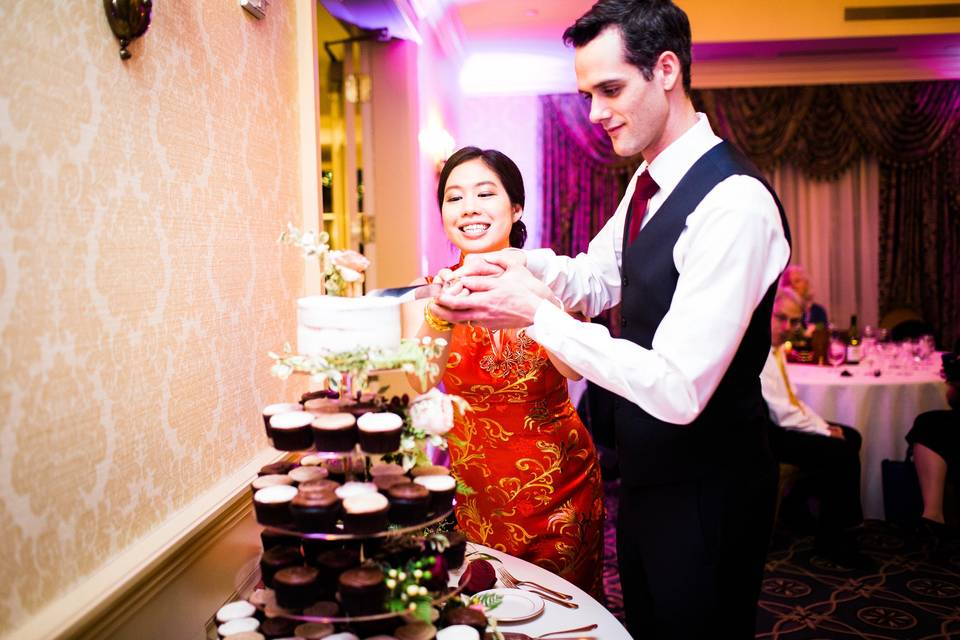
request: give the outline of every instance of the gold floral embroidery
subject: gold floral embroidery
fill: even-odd
[[[520,377],[537,371],[547,362],[538,345],[526,335],[525,330],[520,330],[515,339],[511,339],[505,332],[501,337],[502,341],[500,354],[495,353],[492,347],[489,353],[480,359],[479,365],[482,370],[486,371],[496,378],[504,377],[511,374]],[[493,341],[489,334],[486,339],[493,345]]]

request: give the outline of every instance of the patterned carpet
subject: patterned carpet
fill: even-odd
[[[782,528],[775,532],[767,562],[758,615],[756,638],[782,640],[812,640],[858,638],[864,640],[928,640],[960,637],[960,541],[941,542],[932,536],[919,534],[882,521],[868,521],[859,534],[860,549],[877,563],[873,570],[855,570],[835,565],[815,554],[812,537]],[[616,563],[615,538],[617,482],[606,482],[605,486],[608,515],[605,538],[604,582],[608,609],[623,621],[623,603]]]

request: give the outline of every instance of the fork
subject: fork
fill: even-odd
[[[574,599],[571,595],[562,593],[544,586],[532,581],[519,579],[513,576],[504,568],[500,566],[499,572],[502,579],[506,578],[505,582],[508,580],[519,585],[526,585],[534,587],[555,597],[565,600],[570,600]]]
[[[530,592],[534,593],[544,599],[564,607],[572,609],[576,609],[580,607],[577,603],[562,599],[548,594],[535,588],[531,588]],[[509,588],[520,589],[520,583],[515,581],[509,574],[501,571],[500,576],[502,582]]]
[[[545,639],[549,636],[590,631],[596,629],[599,625],[595,623],[593,624],[572,629],[567,629],[558,631],[554,631],[542,634],[535,637],[534,640],[538,640]]]

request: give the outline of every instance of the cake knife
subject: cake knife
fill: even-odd
[[[366,297],[381,297],[396,298],[402,303],[410,302],[419,299],[434,297],[440,293],[441,284],[424,283],[418,285],[390,288],[378,289],[367,292]]]

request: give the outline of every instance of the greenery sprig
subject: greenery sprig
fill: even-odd
[[[433,556],[427,556],[416,560],[411,560],[401,567],[392,567],[384,564],[385,582],[388,592],[386,603],[388,612],[396,612],[409,611],[418,619],[430,623],[433,603],[433,597],[425,584],[432,578],[431,570],[435,565],[437,559]]]
[[[268,352],[269,357],[275,361],[270,373],[283,380],[295,373],[309,374],[318,382],[325,383],[334,391],[349,392],[345,385],[349,381],[354,390],[366,388],[371,371],[398,369],[417,376],[425,386],[427,379],[438,375],[440,369],[435,361],[447,343],[443,339],[432,340],[426,336],[422,342],[412,339],[402,340],[400,346],[393,350],[375,347],[362,347],[354,350],[313,356],[294,354],[288,342],[284,347],[282,353]]]

